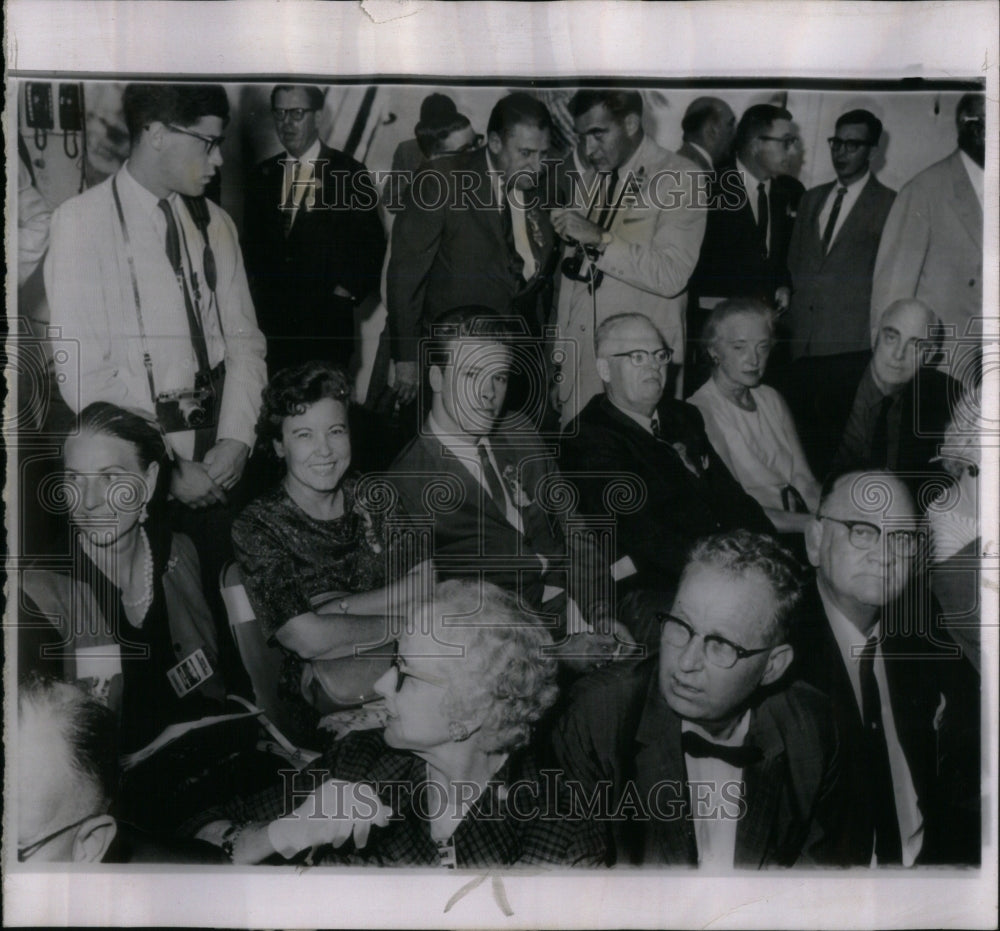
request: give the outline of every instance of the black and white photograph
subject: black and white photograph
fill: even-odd
[[[84,2],[8,0],[6,95],[7,227],[3,882],[5,925],[261,927],[997,927],[998,381],[998,6],[994,3],[567,3]]]

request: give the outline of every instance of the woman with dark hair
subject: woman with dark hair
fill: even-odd
[[[28,569],[22,575],[22,589],[39,613],[33,624],[49,619],[62,637],[63,675],[81,683],[120,715],[120,750],[125,754],[142,748],[171,724],[194,720],[223,710],[227,690],[219,672],[215,626],[201,588],[198,560],[193,543],[185,536],[172,534],[162,510],[170,480],[171,463],[162,431],[150,415],[98,401],[84,408],[64,444],[64,479],[49,494],[68,509],[72,532],[73,567],[62,570]]]
[[[734,298],[719,303],[709,314],[704,326],[702,338],[713,367],[710,379],[688,399],[703,415],[707,435],[715,450],[745,491],[759,502],[776,528],[783,532],[801,532],[819,504],[819,486],[808,465],[788,405],[776,390],[762,383],[774,339],[774,312],[762,302],[746,298]]]
[[[285,464],[285,474],[277,486],[248,505],[233,524],[233,542],[249,600],[265,637],[285,652],[278,694],[288,703],[284,720],[292,719],[293,737],[308,746],[316,743],[315,729],[320,715],[364,705],[376,698],[372,686],[387,666],[388,658],[358,656],[356,648],[384,645],[389,638],[388,617],[403,598],[401,585],[385,588],[389,563],[382,516],[357,497],[358,476],[351,472],[351,441],[348,420],[349,381],[341,370],[318,360],[280,371],[265,389],[257,430],[259,439]]]

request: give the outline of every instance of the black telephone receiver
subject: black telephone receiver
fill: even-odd
[[[214,254],[209,242],[208,231],[210,216],[205,196],[197,197],[182,195],[183,200],[195,225],[201,233],[204,242],[203,265],[207,286],[214,295],[217,283],[217,272]]]

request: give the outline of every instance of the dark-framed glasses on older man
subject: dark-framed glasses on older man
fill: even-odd
[[[694,637],[700,636],[707,661],[714,666],[725,669],[731,668],[739,661],[748,657],[770,651],[773,646],[751,649],[740,646],[721,636],[712,634],[700,635],[685,621],[671,614],[658,612],[656,616],[660,622],[663,639],[671,646],[680,649],[685,648]]]
[[[881,527],[866,521],[846,520],[827,515],[817,514],[817,520],[828,520],[845,526],[848,530],[848,538],[850,543],[858,549],[866,550],[871,548],[877,544],[881,538],[883,531]],[[910,530],[888,530],[886,534],[887,544],[891,552],[900,556],[912,556],[917,550],[917,532]]]

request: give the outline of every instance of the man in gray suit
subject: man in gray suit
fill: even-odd
[[[887,220],[875,267],[870,317],[873,327],[887,306],[897,299],[914,297],[938,311],[943,325],[955,327],[953,337],[981,336],[981,325],[975,323],[982,314],[982,277],[985,122],[984,94],[971,92],[960,99],[956,111],[958,146],[954,152],[916,175],[900,191]],[[951,362],[951,375],[975,382],[978,364],[959,365],[954,353],[948,353],[947,339],[943,358]]]
[[[869,317],[873,272],[882,232],[896,193],[881,183],[871,171],[871,160],[881,138],[882,124],[870,111],[858,109],[843,114],[836,122],[834,134],[828,140],[836,180],[811,189],[803,195],[789,245],[788,262],[793,292],[782,334],[790,338],[791,360],[786,395],[793,407],[803,446],[817,475],[825,472],[843,429],[844,406],[836,401],[851,395],[867,363],[871,344]]]

